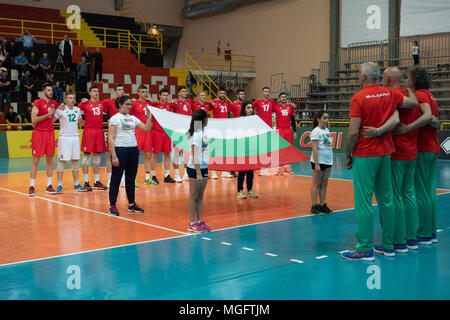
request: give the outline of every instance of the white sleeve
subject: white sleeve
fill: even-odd
[[[60,119],[61,115],[60,109],[57,108],[54,115],[55,118]]]
[[[191,145],[195,145],[199,147],[200,147],[201,143],[200,142],[200,134],[198,132],[194,132],[194,133],[191,139],[192,139],[190,143]]]
[[[310,139],[311,141],[314,140],[319,140],[319,137],[318,130],[314,129],[313,130],[310,135]]]
[[[109,120],[109,125],[119,126],[118,125],[118,118],[114,116]]]

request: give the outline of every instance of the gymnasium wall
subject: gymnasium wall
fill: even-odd
[[[134,0],[137,7],[141,10],[141,14],[147,18],[151,23],[175,26],[183,26],[183,18],[181,12],[185,3],[181,0],[153,0],[149,1],[143,0]],[[60,9],[65,9],[70,5],[75,4],[79,6],[82,12],[86,12],[109,15],[120,15],[119,11],[114,11],[114,0],[98,0],[94,1],[82,0],[42,0],[38,1],[28,0],[2,0],[2,3],[47,8]],[[125,4],[127,0],[123,0]]]
[[[318,68],[320,61],[329,61],[329,0],[273,0],[249,4],[228,12],[200,18],[184,20],[184,33],[179,46],[175,67],[182,69],[185,65],[185,50],[195,50],[216,51],[218,39],[222,41],[222,51],[226,47],[227,41],[231,43],[232,53],[256,56],[256,79],[252,80],[246,88],[249,97],[260,96],[262,87],[270,84],[271,74],[283,73],[287,86],[300,82],[300,76],[309,73],[311,68]]]

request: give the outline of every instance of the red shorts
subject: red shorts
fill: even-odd
[[[139,151],[150,152],[152,151],[152,132],[150,131],[144,131],[137,128],[135,130],[135,135],[137,142],[137,144]]]
[[[45,155],[52,156],[55,154],[55,135],[53,130],[48,131],[44,131],[34,130],[32,133],[31,145],[32,151],[32,156],[41,156]]]
[[[293,138],[292,129],[290,128],[288,129],[277,129],[277,133],[288,142],[291,144],[293,144]]]
[[[101,153],[105,152],[105,140],[104,136],[103,131],[100,127],[100,129],[85,128],[83,131],[81,150],[85,153]]]
[[[170,153],[172,144],[171,140],[167,134],[163,131],[159,131],[155,130],[156,131],[152,131],[152,152],[157,153],[165,152]]]

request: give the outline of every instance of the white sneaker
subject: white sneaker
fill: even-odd
[[[178,183],[182,183],[183,180],[181,179],[179,175],[176,175],[175,177],[175,181]]]
[[[233,178],[233,176],[228,172],[224,171],[223,173],[222,171],[222,177],[227,178]]]
[[[216,171],[212,171],[212,177],[210,178],[214,179],[218,179],[218,177]]]
[[[189,177],[186,172],[183,176],[182,180],[187,181],[189,180]]]

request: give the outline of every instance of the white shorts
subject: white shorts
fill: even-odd
[[[78,160],[80,159],[80,141],[78,136],[59,136],[58,141],[58,159],[63,161]]]

